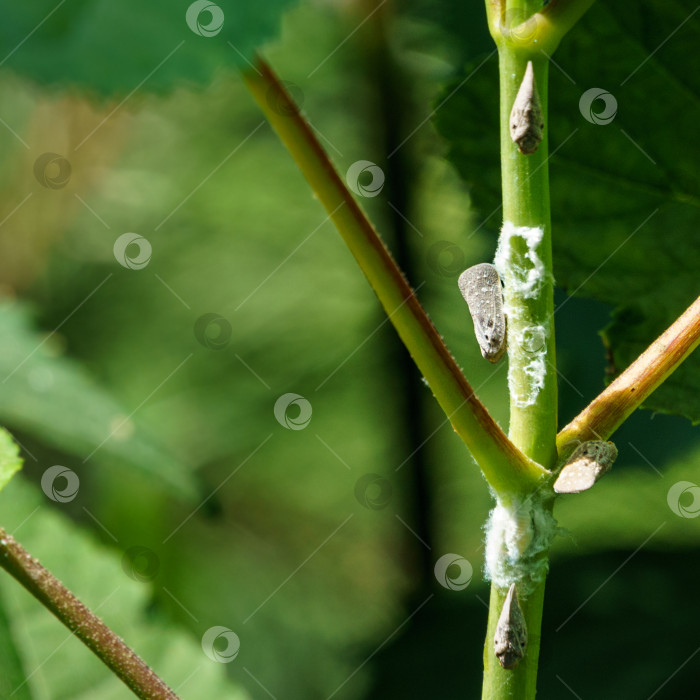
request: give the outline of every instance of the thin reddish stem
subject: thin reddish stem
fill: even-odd
[[[0,527],[0,565],[51,612],[110,668],[139,698],[146,700],[179,700],[174,693],[124,641],[109,628],[15,540]]]

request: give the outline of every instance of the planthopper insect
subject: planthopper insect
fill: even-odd
[[[576,449],[561,470],[553,488],[556,493],[578,493],[590,489],[612,466],[618,454],[617,449],[612,442],[593,440],[584,442]]]
[[[527,631],[525,619],[520,607],[515,584],[511,583],[494,634],[494,652],[503,668],[511,670],[516,667],[519,661],[524,657],[527,644]]]
[[[475,334],[484,358],[494,363],[500,359],[506,350],[506,319],[503,309],[503,294],[498,273],[493,265],[486,263],[482,263],[469,268],[462,273],[458,280],[459,289],[468,305],[474,326]]]
[[[542,132],[544,125],[541,105],[536,86],[532,62],[528,61],[522,82],[513,105],[510,117],[510,128],[511,138],[518,146],[520,153],[527,155],[534,153],[542,139]]]

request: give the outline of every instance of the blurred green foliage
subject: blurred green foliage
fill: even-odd
[[[21,467],[22,462],[19,453],[18,447],[12,439],[11,435],[4,429],[0,429],[0,488],[3,488],[12,477]]]
[[[225,667],[203,657],[200,643],[155,610],[148,611],[149,590],[141,580],[151,570],[142,568],[136,560],[126,555],[122,561],[83,528],[78,527],[63,516],[44,506],[44,494],[18,479],[12,487],[12,499],[3,499],[3,518],[6,525],[19,531],[18,536],[49,569],[60,573],[64,583],[90,607],[159,673],[183,699],[208,697],[229,700],[246,700],[249,696],[242,690],[236,690],[226,678]],[[12,670],[0,676],[0,691],[3,697],[97,700],[133,697],[120,680],[108,672],[99,660],[95,657],[36,601],[7,576],[0,578],[0,602],[8,622],[2,642],[12,641],[14,647],[21,650],[20,668],[25,677],[15,673],[16,663],[5,665]]]
[[[174,3],[168,0],[151,0],[147,3],[131,0],[115,3],[108,0],[74,1],[35,0],[31,3],[14,3],[6,5],[0,33],[0,46],[4,52],[1,65],[58,89],[70,89],[74,84],[91,93],[109,97],[130,94],[138,86],[145,84],[148,91],[165,91],[188,84],[193,86],[208,81],[221,66],[244,65],[263,41],[277,34],[281,12],[294,4],[294,0],[266,0],[262,2],[236,2],[232,0],[198,0]]]
[[[0,522],[94,608],[119,588],[100,613],[186,698],[248,696],[252,698],[473,697],[478,694],[488,591],[480,579],[482,529],[491,501],[481,475],[422,384],[417,406],[401,405],[403,376],[397,369],[395,335],[355,263],[227,61],[213,62],[210,81],[194,89],[176,75],[138,91],[119,108],[90,102],[81,90],[45,88],[17,74],[9,60],[0,79],[5,128],[0,128],[0,275],[6,300],[0,319],[0,381],[31,355],[1,387],[0,417],[22,444],[26,468],[0,495]],[[639,413],[618,433],[619,463],[593,493],[562,499],[556,514],[569,533],[556,542],[543,635],[542,697],[563,696],[559,675],[583,697],[601,696],[601,679],[580,658],[617,659],[605,676],[617,699],[650,695],[693,651],[670,653],[665,634],[684,641],[695,638],[688,597],[688,558],[697,554],[698,520],[678,517],[665,500],[673,482],[699,479],[697,432],[684,420]],[[466,191],[427,117],[441,88],[475,49],[488,45],[481,2],[453,26],[428,3],[413,2],[389,24],[390,53],[408,88],[400,96],[407,139],[407,245],[418,294],[484,402],[503,425],[507,424],[506,368],[483,363],[456,285],[459,271],[493,256],[496,224],[480,228]],[[335,8],[307,2],[284,17],[281,38],[265,53],[302,98],[305,111],[343,174],[356,160],[391,163],[376,136],[382,125],[376,66],[367,57],[373,24],[364,5]],[[58,624],[10,580],[1,580],[0,626],[8,681],[32,673],[22,692],[33,698],[127,698],[131,695],[83,648]],[[609,321],[609,306],[573,298],[556,314],[562,425],[602,389],[605,355],[597,331]],[[473,563],[475,577],[461,593],[421,579],[411,452],[404,421],[410,411],[422,412],[422,433],[414,437],[426,462],[432,511],[429,558],[456,552]],[[240,651],[234,662],[219,666],[204,655],[199,641],[212,626],[227,626],[240,637]],[[53,502],[41,491],[41,475],[52,465],[66,465],[80,476],[80,493],[68,503]],[[275,420],[274,403],[285,393],[299,393],[312,404],[312,420],[304,430],[288,430]],[[127,231],[146,237],[153,252],[143,269],[128,269],[115,261],[114,242]],[[56,190],[36,180],[33,165],[43,153],[57,153],[71,163],[70,181]],[[391,201],[382,196],[362,201],[388,240],[394,238]],[[371,508],[376,491],[356,493],[359,480],[374,473],[392,486],[387,505]],[[216,350],[217,326],[196,337],[196,322],[207,313],[222,316],[231,338]],[[692,662],[654,697],[677,697],[693,687]],[[144,78],[114,64],[114,74],[129,92]],[[486,183],[498,178],[498,160],[483,159],[478,171]],[[146,569],[134,568],[133,547],[147,548]],[[640,660],[640,628],[654,630]],[[468,46],[455,34],[471,16]],[[558,632],[556,628],[592,595],[589,602]],[[152,95],[146,90],[170,85],[168,94]],[[150,48],[133,57],[148,64]],[[50,42],[36,33],[38,52]]]

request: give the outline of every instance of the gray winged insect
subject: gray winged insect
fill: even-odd
[[[558,493],[578,493],[590,489],[612,466],[618,454],[617,449],[612,442],[593,440],[584,442],[576,449],[561,470],[557,479],[554,484],[554,491]]]
[[[469,268],[462,273],[458,280],[459,289],[468,305],[474,326],[475,334],[484,358],[494,363],[500,359],[506,350],[506,319],[503,309],[503,294],[500,279],[495,267],[487,263],[482,263]]]
[[[541,104],[537,90],[532,62],[528,61],[522,82],[513,105],[510,117],[510,130],[511,138],[518,146],[519,150],[522,154],[529,155],[535,152],[542,139],[544,124]]]
[[[519,661],[524,657],[527,644],[527,629],[525,619],[519,604],[515,583],[510,585],[494,634],[494,652],[502,667],[510,670],[516,667]]]

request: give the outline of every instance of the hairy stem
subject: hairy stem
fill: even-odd
[[[388,316],[456,431],[468,447],[492,487],[501,493],[528,493],[548,472],[514,446],[477,397],[381,239],[352,196],[310,127],[272,69],[259,58],[256,67],[245,71],[243,76],[247,86],[329,214],[374,290]]]
[[[678,368],[700,343],[700,296],[689,308],[595,399],[558,434],[557,441],[560,458],[564,458],[580,442],[593,439],[608,439],[614,432],[645,399]]]
[[[177,696],[168,687],[124,642],[18,543],[0,527],[0,565],[51,612],[110,668],[138,697],[147,700],[177,700]]]

